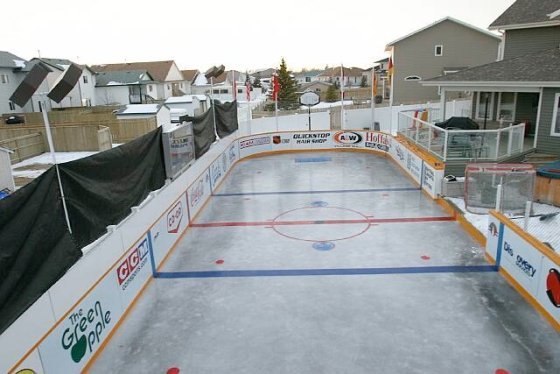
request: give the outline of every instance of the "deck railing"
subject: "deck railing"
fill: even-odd
[[[523,144],[525,129],[525,124],[511,125],[503,128],[490,130],[475,130],[443,129],[438,127],[433,123],[423,120],[421,114],[417,112],[400,112],[398,119],[398,133],[437,157],[444,161],[456,160],[493,161],[500,161],[523,152]]]

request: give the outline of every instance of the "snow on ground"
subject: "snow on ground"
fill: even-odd
[[[529,218],[529,223],[527,232],[535,237],[543,243],[548,243],[555,251],[560,252],[560,214],[542,221],[540,216]],[[488,214],[474,214],[466,211],[463,198],[454,198],[446,197],[446,200],[450,201],[462,211],[466,219],[479,231],[486,236],[488,224]],[[533,216],[538,215],[560,212],[560,207],[556,207],[552,205],[536,203],[533,203]],[[524,225],[524,218],[509,215],[512,221],[523,229]]]
[[[321,102],[316,105],[311,107],[313,109],[327,109],[333,107],[340,107],[341,105],[341,101],[338,101],[334,102]],[[350,100],[345,100],[342,105],[352,105],[354,101]],[[300,109],[307,109],[307,106],[301,106]]]
[[[19,163],[12,165],[12,169],[15,169],[35,164],[52,164],[52,155],[49,153],[44,153],[42,154],[23,161]],[[99,152],[55,152],[55,155],[57,163],[63,163],[90,156]]]

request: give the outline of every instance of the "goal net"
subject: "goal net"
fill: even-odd
[[[534,189],[536,173],[532,165],[522,164],[468,164],[466,168],[465,179],[465,206],[468,212],[479,214],[483,214],[498,207],[500,212],[514,214],[523,214],[525,210],[526,202],[533,201]],[[501,188],[501,194],[498,192]]]

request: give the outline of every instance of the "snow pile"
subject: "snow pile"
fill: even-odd
[[[560,214],[541,220],[542,215],[545,214],[560,212],[560,208],[547,204],[533,203],[533,210],[530,217],[527,232],[543,243],[548,243],[555,251],[560,252]],[[446,197],[446,200],[450,201],[463,212],[465,219],[469,221],[479,232],[486,236],[488,225],[488,214],[474,214],[466,211],[463,198],[454,198]],[[524,225],[524,217],[509,215],[510,220],[523,229]]]

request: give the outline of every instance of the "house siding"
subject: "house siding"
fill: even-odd
[[[504,59],[507,59],[558,47],[560,43],[560,26],[553,27],[549,27],[525,29],[511,30],[506,30],[506,40],[504,54]]]
[[[537,151],[539,152],[558,155],[560,156],[560,136],[551,136],[551,127],[553,120],[553,115],[555,100],[555,95],[560,92],[560,86],[559,88],[543,89],[543,95],[538,134],[537,145]]]
[[[9,103],[9,99],[24,78],[27,73],[14,73],[12,68],[0,68],[0,75],[8,75],[8,83],[0,83],[0,114],[10,113],[27,112],[31,111],[31,104],[27,104],[24,108],[20,108],[20,107],[16,105],[14,110],[10,110]]]
[[[420,102],[439,99],[437,87],[424,87],[417,81],[405,81],[405,77],[416,75],[424,79],[431,78],[442,75],[444,67],[471,67],[497,61],[499,40],[490,36],[448,20],[423,31],[401,41],[394,45],[393,104]],[[443,56],[434,56],[434,49],[436,45],[443,45]]]

